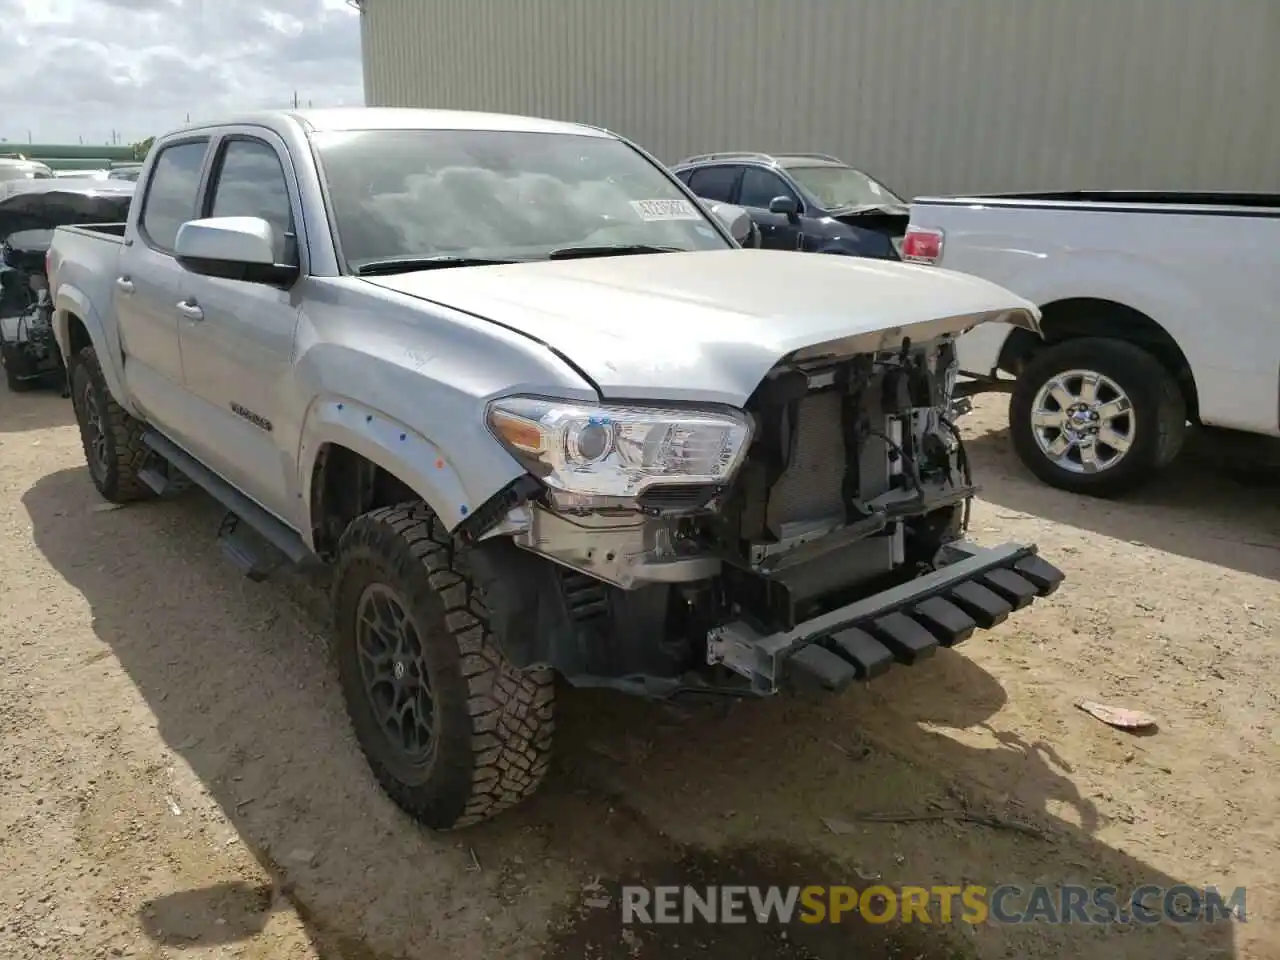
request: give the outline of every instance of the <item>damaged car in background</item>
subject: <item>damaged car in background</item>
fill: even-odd
[[[770,249],[795,250],[893,260],[901,259],[902,241],[909,219],[907,202],[876,179],[830,155],[818,153],[767,154],[756,152],[720,152],[689,157],[671,167],[676,176],[705,201],[729,203],[746,209],[761,235],[761,246]]]
[[[598,128],[529,118],[443,111],[350,109],[259,114],[165,136],[151,150],[127,225],[59,228],[51,252],[56,324],[91,479],[104,498],[120,503],[201,486],[229,510],[219,535],[230,557],[254,578],[286,562],[331,565],[337,673],[356,737],[379,783],[402,808],[435,830],[481,822],[534,792],[550,764],[556,680],[653,697],[692,693],[752,697],[799,690],[836,692],[949,648],[1056,590],[1064,576],[1029,544],[979,545],[964,538],[976,481],[949,412],[958,334],[990,321],[1037,331],[1035,307],[988,281],[923,267],[742,248],[750,226],[728,205],[713,213],[639,146]]]
[[[9,181],[0,197],[0,302],[0,357],[9,389],[18,393],[46,383],[65,387],[66,379],[62,359],[53,335],[51,302],[46,275],[46,256],[55,227],[66,224],[119,222],[125,219],[133,192],[133,183],[108,184],[93,180],[34,179]]]

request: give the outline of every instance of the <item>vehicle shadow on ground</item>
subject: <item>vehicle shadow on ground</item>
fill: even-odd
[[[623,927],[618,907],[619,884],[942,884],[1063,883],[1172,886],[1180,882],[1096,840],[1099,811],[1077,792],[1052,747],[998,734],[984,750],[955,741],[944,730],[980,727],[1005,705],[1005,692],[993,678],[962,654],[944,651],[926,665],[892,674],[868,690],[818,702],[791,700],[690,707],[650,704],[595,691],[565,693],[553,775],[537,798],[496,821],[455,835],[434,835],[413,826],[376,788],[349,734],[325,649],[322,596],[300,580],[255,585],[238,577],[212,540],[220,512],[203,495],[103,512],[82,468],[47,475],[23,496],[40,552],[90,604],[94,630],[126,672],[167,745],[191,770],[219,813],[187,829],[210,868],[207,882],[153,886],[135,902],[120,902],[157,946],[191,948],[249,941],[279,912],[297,911],[318,956],[340,960],[422,957],[633,960],[817,958],[1092,957],[1101,952],[1141,960],[1234,952],[1229,924],[1135,927],[942,925],[866,924]],[[131,815],[171,823],[164,790],[126,757],[106,757],[98,786],[118,780]],[[256,858],[261,875],[227,879],[216,864],[228,824]],[[83,817],[113,822],[89,797]],[[64,680],[74,694],[77,667]]]
[[[57,389],[41,387],[27,392],[16,394],[0,385],[0,435],[40,431],[57,427],[72,426],[75,422],[71,401],[61,397]]]
[[[965,438],[984,500],[1011,510],[1257,576],[1280,581],[1280,479],[1273,478],[1269,485],[1254,476],[1246,483],[1229,472],[1218,457],[1222,449],[1214,438],[1192,437],[1179,460],[1148,486],[1117,502],[1067,493],[1046,486],[1025,469],[1014,453],[1007,428]]]

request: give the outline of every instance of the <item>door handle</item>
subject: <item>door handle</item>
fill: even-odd
[[[204,316],[202,308],[197,304],[187,300],[177,302],[177,309],[184,317],[190,320],[197,321],[203,320]]]
[[[128,276],[121,276],[116,279],[115,284],[119,291],[126,294],[132,294],[135,290],[134,284]]]

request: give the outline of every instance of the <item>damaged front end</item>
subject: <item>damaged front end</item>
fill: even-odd
[[[534,477],[523,499],[473,533],[477,563],[508,656],[517,666],[551,665],[576,685],[607,685],[658,697],[691,690],[750,695],[803,686],[834,690],[878,676],[895,663],[910,665],[1056,590],[1064,576],[1027,545],[981,548],[963,539],[975,486],[962,440],[949,417],[956,372],[953,331],[923,341],[899,340],[811,348],[786,356],[759,384],[743,409],[580,405],[531,397],[500,399],[489,407],[489,428]]]

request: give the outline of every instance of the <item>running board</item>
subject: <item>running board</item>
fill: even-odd
[[[154,430],[147,430],[142,437],[143,443],[166,461],[170,467],[163,473],[151,467],[141,473],[142,479],[160,493],[172,482],[173,469],[202,488],[230,512],[219,529],[219,541],[233,563],[252,579],[259,580],[281,565],[281,559],[297,566],[313,566],[320,559],[310,550],[297,533],[167,438]],[[247,531],[240,529],[240,522],[248,526],[258,538],[247,536]]]
[[[287,564],[288,560],[282,552],[266,542],[235,514],[228,511],[219,527],[218,542],[224,553],[231,562],[250,581],[261,582],[282,566]]]
[[[170,498],[178,496],[190,489],[192,485],[190,479],[180,472],[176,466],[153,450],[145,465],[138,473],[138,477],[161,498]]]

